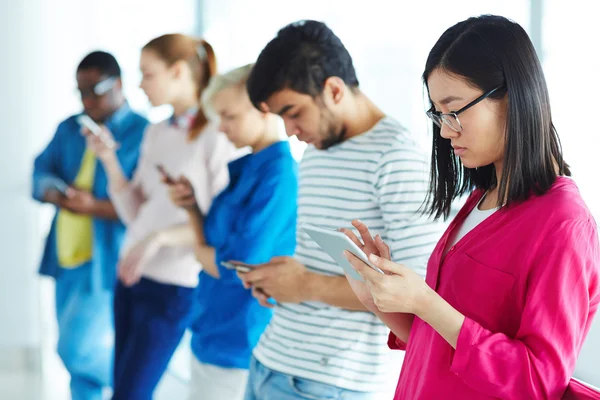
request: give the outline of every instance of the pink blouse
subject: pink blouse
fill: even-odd
[[[429,261],[426,279],[427,284],[467,318],[460,330],[456,351],[429,325],[416,316],[406,345],[391,333],[389,343],[391,348],[407,350],[394,399],[560,399],[570,381],[580,350],[600,301],[600,250],[596,223],[585,205],[575,184],[570,178],[559,177],[548,193],[507,208],[502,208],[475,227],[443,256],[446,243],[483,196],[483,190],[475,191],[440,240]]]
[[[138,243],[153,233],[188,223],[188,215],[184,210],[174,205],[170,199],[167,186],[161,182],[161,178],[156,166],[161,164],[174,179],[185,175],[193,185],[198,204],[203,213],[207,213],[214,197],[229,183],[228,162],[240,154],[213,122],[209,123],[195,140],[188,140],[188,127],[184,125],[173,125],[168,120],[148,127],[143,140],[139,162],[133,178],[129,185],[119,192],[111,192],[111,198],[120,217],[128,227],[121,253],[121,257]],[[157,282],[187,287],[195,287],[198,283],[198,275],[201,268],[191,247],[163,247],[144,267],[142,275]]]

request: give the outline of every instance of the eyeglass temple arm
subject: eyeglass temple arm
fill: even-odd
[[[476,105],[487,98],[491,95],[498,90],[504,86],[499,86],[489,91],[459,110],[453,113],[453,114],[457,115],[463,112]]]

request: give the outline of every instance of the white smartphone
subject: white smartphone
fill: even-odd
[[[66,196],[67,194],[68,185],[65,183],[61,181],[60,182],[56,181],[55,181],[52,186],[54,189],[58,191],[62,194]]]
[[[346,250],[353,254],[374,270],[384,275],[384,272],[380,269],[371,263],[363,251],[349,238],[343,232],[329,230],[314,226],[305,224],[300,227],[329,255],[337,264],[341,266],[346,274],[359,281],[363,281],[362,277],[355,270],[343,254]]]
[[[228,269],[233,269],[241,273],[245,273],[249,272],[258,267],[258,265],[246,264],[247,263],[238,262],[226,261],[222,261],[221,264],[224,267]]]
[[[62,195],[66,196],[67,191],[69,187],[65,182],[59,179],[53,178],[47,178],[47,180],[45,179],[43,184],[49,189],[59,191]]]
[[[106,146],[113,150],[116,146],[116,144],[113,140],[102,135],[102,130],[98,124],[94,121],[86,114],[82,114],[77,117],[77,122],[82,126],[86,127],[93,134],[102,140]]]

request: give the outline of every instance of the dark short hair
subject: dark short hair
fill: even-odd
[[[449,216],[453,200],[469,192],[474,188],[488,189],[495,185],[499,186],[498,207],[505,201],[506,206],[526,199],[533,193],[539,195],[548,191],[557,178],[556,163],[559,175],[570,175],[569,165],[564,161],[560,141],[552,120],[548,90],[542,68],[532,43],[524,29],[518,24],[500,16],[484,15],[462,21],[445,31],[429,53],[423,77],[424,85],[434,70],[438,69],[461,76],[471,85],[485,92],[500,87],[489,98],[499,100],[507,96],[508,106],[502,179],[497,183],[494,164],[473,169],[462,166],[459,159],[453,152],[450,141],[441,137],[439,127],[432,123],[433,138],[430,185],[427,202],[429,213],[437,218]]]
[[[83,58],[77,68],[77,72],[88,69],[98,69],[103,75],[107,75],[109,77],[121,77],[121,70],[119,65],[117,61],[113,55],[109,53],[101,51],[94,51]]]
[[[331,77],[340,77],[349,87],[358,87],[359,83],[356,75],[351,56],[341,41],[324,23],[310,20],[303,20],[288,25],[281,29],[275,38],[269,42],[260,54],[250,75],[247,84],[249,96],[255,107],[259,108],[260,104],[265,101],[276,92],[286,88],[315,97],[322,93],[325,81]]]

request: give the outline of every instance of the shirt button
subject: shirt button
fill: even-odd
[[[329,358],[324,357],[322,359],[321,357],[320,363],[322,366],[326,366],[327,365],[329,360],[327,359]]]
[[[450,250],[451,251],[453,251],[455,248],[455,246],[452,246]]]

